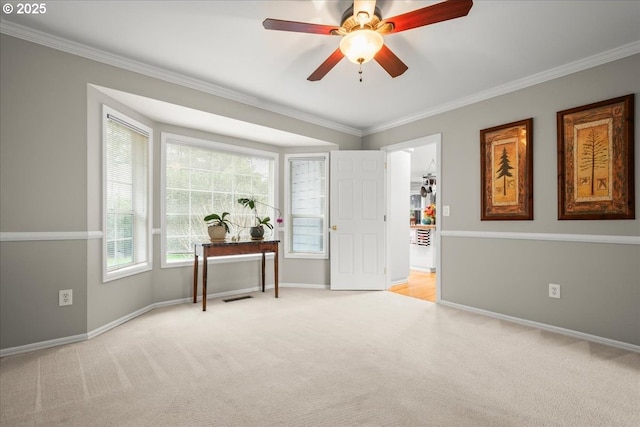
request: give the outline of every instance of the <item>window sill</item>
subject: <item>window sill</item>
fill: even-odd
[[[113,271],[107,273],[103,275],[103,283],[106,283],[125,278],[146,272],[152,270],[152,263],[144,263]]]
[[[219,256],[211,257],[207,259],[209,265],[214,264],[223,264],[240,262],[257,261],[262,259],[262,254],[247,254],[245,255]],[[163,261],[162,268],[179,268],[188,266],[193,268],[193,258],[189,260],[178,261],[169,263]],[[265,254],[267,259],[274,259],[274,252]],[[198,260],[200,264],[203,258],[200,256]]]

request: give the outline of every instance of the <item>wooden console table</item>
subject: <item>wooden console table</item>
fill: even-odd
[[[262,293],[265,291],[265,253],[275,253],[274,260],[275,297],[278,298],[278,248],[279,240],[249,240],[236,242],[229,241],[215,242],[196,244],[194,254],[193,296],[193,303],[197,302],[198,251],[200,246],[202,249],[202,255],[204,260],[203,267],[203,278],[202,303],[203,311],[206,311],[208,257],[217,256],[251,254],[262,253],[261,276]]]

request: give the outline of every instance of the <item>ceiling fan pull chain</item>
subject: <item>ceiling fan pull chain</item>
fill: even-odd
[[[362,82],[362,75],[363,73],[362,68],[363,60],[361,59],[358,60],[359,64],[359,81]]]

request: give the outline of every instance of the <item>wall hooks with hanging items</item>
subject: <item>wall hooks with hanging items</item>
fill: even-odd
[[[426,198],[427,196],[435,193],[435,189],[437,184],[435,175],[433,174],[423,175],[423,184],[420,190],[420,193],[423,198]]]

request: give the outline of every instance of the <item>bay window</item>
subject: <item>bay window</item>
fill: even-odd
[[[253,213],[237,203],[239,197],[254,197],[258,202],[258,217],[269,216],[275,223],[276,189],[277,154],[269,152],[167,133],[163,133],[161,138],[162,150],[162,199],[161,206],[162,228],[162,258],[163,266],[184,265],[193,261],[194,244],[209,241],[206,224],[203,219],[207,214],[229,212],[232,224],[232,233],[247,237],[249,228],[253,223]]]

